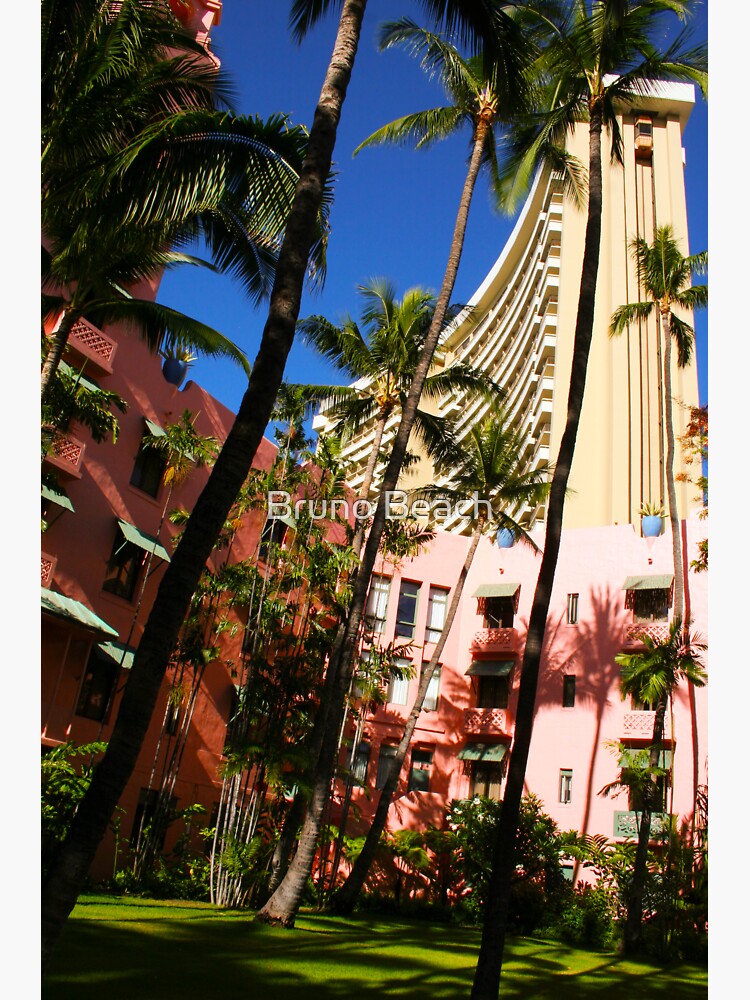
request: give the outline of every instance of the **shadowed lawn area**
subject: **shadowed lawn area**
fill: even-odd
[[[247,912],[229,912],[211,908],[208,904],[82,896],[70,919],[41,992],[45,1000],[188,1000],[193,997],[243,996],[251,1000],[322,1000],[399,997],[415,1000],[438,1000],[468,996],[479,945],[479,931],[420,921],[364,916],[346,919],[310,914],[301,914],[293,931],[256,924]],[[707,970],[684,963],[667,967],[621,959],[613,954],[586,952],[557,943],[527,938],[510,940],[503,976],[503,997],[577,999],[583,996],[602,996],[608,1000],[679,997],[683,1000],[707,997]]]

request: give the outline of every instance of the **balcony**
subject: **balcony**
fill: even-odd
[[[473,708],[464,710],[464,719],[463,728],[465,736],[496,735],[510,735],[511,729],[511,722],[508,710],[499,708]]]
[[[638,814],[634,811],[614,811],[613,837],[617,839],[629,838],[635,840],[638,836]],[[669,820],[669,814],[663,813],[654,813],[651,818],[650,840],[656,839],[664,834]]]
[[[647,635],[656,643],[666,642],[669,638],[669,622],[665,621],[658,622],[646,622],[632,623],[625,626],[622,648],[627,651],[636,651],[643,648],[642,635]]]
[[[470,652],[491,653],[505,652],[515,653],[518,649],[518,634],[516,628],[487,628],[476,633],[470,645]]]
[[[53,437],[48,451],[44,459],[62,472],[75,478],[81,478],[80,470],[85,449],[85,444],[69,433],[56,432]]]
[[[651,741],[653,737],[655,711],[627,711],[624,716],[621,727],[621,740],[642,740]],[[668,740],[672,739],[670,715],[668,711],[665,715],[663,738]]]
[[[86,368],[89,373],[93,367],[98,374],[112,374],[113,369],[112,364],[117,345],[110,337],[84,319],[80,319],[73,326],[69,334],[68,347],[87,363]]]

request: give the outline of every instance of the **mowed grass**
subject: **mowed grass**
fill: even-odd
[[[217,910],[207,904],[84,896],[73,911],[42,987],[43,1000],[183,1000],[239,996],[246,1000],[322,1000],[400,997],[412,1000],[443,1000],[469,996],[479,945],[479,931],[420,921],[363,916],[347,919],[302,913],[293,931],[253,923],[252,914]],[[588,952],[533,938],[510,939],[503,972],[502,997],[579,999],[583,996],[600,996],[609,1000],[630,1000],[634,997],[700,999],[707,996],[706,968],[685,964],[666,966],[625,960],[613,954]]]

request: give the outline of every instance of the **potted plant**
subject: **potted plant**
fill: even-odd
[[[663,519],[665,515],[665,511],[662,503],[643,502],[640,508],[642,531],[643,537],[656,537],[661,534],[663,526]]]
[[[496,542],[499,548],[511,548],[515,543],[516,537],[513,531],[507,528],[499,528],[496,535]]]
[[[182,384],[185,378],[190,364],[197,359],[187,346],[175,344],[164,348],[159,352],[163,358],[162,372],[166,381],[178,387]]]

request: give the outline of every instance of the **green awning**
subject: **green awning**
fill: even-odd
[[[649,747],[641,748],[636,748],[632,747],[623,747],[619,761],[619,766],[624,769],[632,768],[635,755],[640,755],[649,750]],[[660,749],[657,767],[670,771],[673,765],[673,751],[670,749]],[[646,756],[638,758],[644,760]]]
[[[457,755],[458,759],[465,760],[493,762],[501,762],[508,750],[508,745],[501,743],[494,744],[484,743],[468,743]]]
[[[466,672],[466,676],[482,676],[505,677],[509,676],[514,666],[514,661],[478,660],[473,660]]]
[[[626,591],[645,590],[667,590],[671,588],[674,579],[673,574],[663,574],[661,575],[652,575],[630,576],[627,577],[621,589]]]
[[[106,641],[98,644],[99,651],[112,660],[115,664],[120,665],[125,669],[131,669],[136,650],[119,642],[111,641]]]
[[[89,378],[63,361],[59,361],[59,367],[86,389],[93,392],[98,392],[102,391],[100,385],[94,380]]]
[[[81,603],[58,593],[45,588],[41,588],[41,601],[42,611],[67,621],[71,621],[100,633],[118,637],[118,632]]]
[[[162,437],[166,436],[165,430],[158,424],[146,418],[144,418],[145,423],[148,429],[150,434],[157,437]]]
[[[42,484],[41,489],[41,495],[46,499],[65,509],[74,512],[74,508],[72,503],[66,493],[61,487]]]
[[[473,595],[474,598],[501,597],[514,597],[521,585],[520,582],[510,582],[506,583],[481,584]]]
[[[125,539],[135,545],[163,560],[169,562],[170,558],[166,550],[158,541],[155,537],[145,534],[131,524],[122,520],[118,519],[118,525]]]

